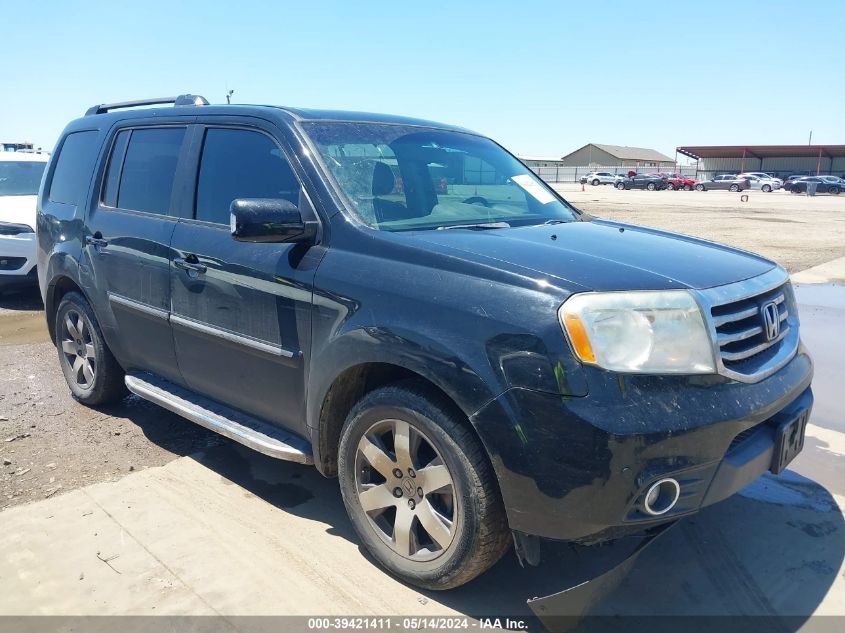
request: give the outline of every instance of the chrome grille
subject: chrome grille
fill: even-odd
[[[712,307],[711,312],[716,330],[718,346],[723,363],[727,366],[738,364],[779,344],[789,331],[789,325],[785,322],[789,315],[785,294],[783,288],[779,288],[774,291],[729,304]],[[777,307],[779,327],[779,333],[773,340],[768,340],[765,334],[761,307],[770,302],[774,302]]]
[[[798,347],[798,322],[793,295],[786,271],[781,268],[776,268],[763,275],[740,282],[698,291],[709,323],[719,373],[735,379],[747,382],[756,382],[777,371],[793,357]],[[769,303],[775,303],[779,332],[769,341],[762,308]]]

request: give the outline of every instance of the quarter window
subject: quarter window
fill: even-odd
[[[197,186],[195,218],[199,220],[228,225],[230,220],[230,207],[233,200],[241,198],[260,198],[285,199],[299,207],[300,186],[288,162],[274,141],[263,133],[241,129],[211,128],[206,130]]]
[[[174,127],[170,128],[132,129],[126,149],[115,206],[124,209],[161,214],[168,214],[178,158],[185,134],[185,127]],[[106,185],[106,196],[109,192],[109,181],[116,166],[110,165]],[[113,161],[117,155],[113,152]]]
[[[49,200],[53,202],[76,205],[80,204],[90,182],[90,177],[95,159],[98,132],[92,130],[72,133],[67,136],[62,144],[53,174],[50,187]]]

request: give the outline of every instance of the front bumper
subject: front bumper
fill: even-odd
[[[755,384],[740,383],[719,376],[691,377],[621,376],[605,372],[592,378],[588,397],[567,397],[523,389],[510,389],[471,418],[488,451],[497,474],[511,529],[526,535],[585,543],[608,541],[675,520],[730,496],[771,468],[774,449],[774,425],[812,406],[812,362],[802,346],[792,361],[771,376]],[[682,485],[679,502],[667,513],[655,518],[642,510],[642,497],[649,484],[665,477],[674,477]]]
[[[0,288],[20,285],[37,284],[37,279],[34,272],[36,263],[36,238],[35,233],[26,233],[12,236],[0,235]]]

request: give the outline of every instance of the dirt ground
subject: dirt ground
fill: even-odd
[[[31,291],[0,296],[0,509],[59,494],[89,484],[118,478],[129,472],[165,464],[180,455],[191,454],[226,440],[158,407],[134,397],[117,407],[94,410],[72,401],[48,338],[38,291]],[[780,192],[750,192],[748,202],[741,202],[739,194],[724,192],[618,191],[609,186],[596,187],[567,184],[556,186],[574,205],[593,214],[610,219],[642,224],[725,242],[778,260],[793,273],[845,255],[845,196],[801,196]]]
[[[37,291],[0,297],[0,440],[0,509],[53,496],[93,483],[117,479],[132,471],[163,465],[176,457],[218,444],[224,439],[165,410],[133,396],[117,406],[95,409],[87,408],[72,399],[58,365],[55,349],[49,341]]]

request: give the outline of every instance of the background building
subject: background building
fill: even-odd
[[[701,180],[723,173],[739,173],[751,171],[770,173],[783,177],[795,174],[831,174],[845,178],[845,145],[747,145],[743,146],[685,146],[676,148],[678,153],[696,160],[696,179]]]
[[[564,166],[584,166],[596,168],[622,167],[631,168],[636,171],[640,168],[654,168],[655,171],[674,168],[677,161],[653,149],[634,147],[590,143],[562,157],[561,161]]]

